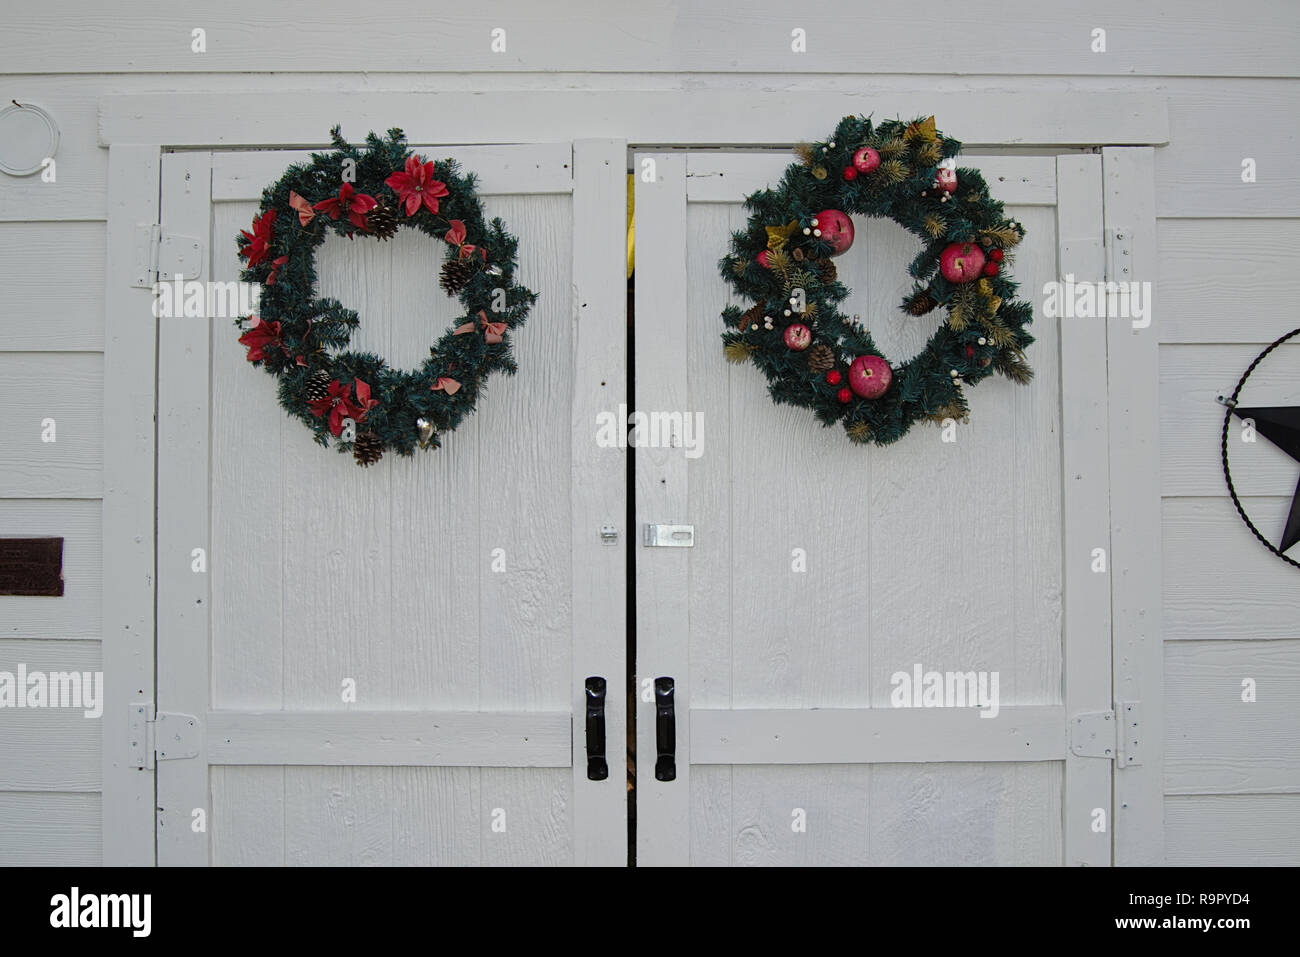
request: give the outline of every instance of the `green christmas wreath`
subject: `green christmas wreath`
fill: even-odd
[[[977,170],[954,167],[962,144],[937,132],[933,116],[908,123],[893,119],[874,126],[868,117],[845,117],[825,143],[801,144],[777,188],[757,191],[745,199],[751,213],[747,228],[732,235],[731,254],[720,261],[722,275],[753,307],[728,306],[723,312],[725,353],[732,362],[753,361],[765,373],[773,401],[811,408],[825,426],[840,422],[853,442],[885,444],[895,441],[918,421],[969,420],[964,388],[996,372],[1023,384],[1033,376],[1023,350],[1034,340],[1025,328],[1032,320],[1032,305],[1013,298],[1018,286],[1007,275],[1011,250],[1024,236],[1023,226],[1007,217]],[[943,305],[948,317],[918,355],[896,367],[879,353],[868,330],[838,310],[851,291],[837,280],[833,257],[847,250],[854,239],[851,215],[889,218],[921,237],[925,243],[908,268],[915,285],[901,307],[914,317]]]
[[[439,447],[439,433],[453,430],[474,407],[492,371],[516,372],[508,333],[523,323],[537,295],[515,282],[517,241],[497,218],[486,222],[472,174],[462,175],[452,159],[430,162],[409,150],[400,129],[390,129],[384,139],[371,132],[362,150],[346,143],[336,126],[330,133],[336,149],[290,167],[278,181],[264,190],[258,216],[236,241],[245,264],[242,280],[262,284],[258,315],[236,319],[249,360],[278,378],[281,407],[312,429],[319,444],[328,445],[331,436],[364,467],[376,462],[387,448],[408,456],[415,448]],[[446,293],[458,296],[465,314],[437,340],[423,364],[413,372],[392,369],[376,354],[346,350],[359,316],[336,300],[316,297],[315,251],[329,233],[390,239],[400,225],[414,228],[449,244],[439,280]]]

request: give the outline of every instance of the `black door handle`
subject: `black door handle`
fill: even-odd
[[[605,780],[609,775],[606,757],[606,738],[605,717],[606,679],[594,676],[585,680],[586,718],[587,778],[594,781]]]
[[[673,781],[676,777],[675,754],[675,710],[674,706],[675,684],[671,677],[658,677],[655,681],[657,759],[655,770],[655,778],[660,781]]]

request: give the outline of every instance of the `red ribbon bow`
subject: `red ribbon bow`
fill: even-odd
[[[481,327],[484,329],[485,341],[489,344],[500,344],[507,330],[507,324],[503,321],[489,321],[485,312],[481,309],[478,314]],[[454,329],[454,334],[458,335],[475,331],[475,324],[472,320]]]

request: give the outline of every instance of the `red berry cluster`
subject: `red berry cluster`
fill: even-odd
[[[992,249],[988,255],[988,260],[985,264],[982,271],[985,276],[997,276],[1000,270],[1000,264],[1004,258],[1004,252],[1000,249]]]

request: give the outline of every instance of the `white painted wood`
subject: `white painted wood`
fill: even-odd
[[[95,353],[0,353],[0,381],[5,382],[10,423],[0,455],[0,498],[99,498],[103,457],[103,423],[99,408],[103,392],[103,357]],[[46,441],[47,424],[53,420],[54,441]]]
[[[44,184],[0,190],[0,223],[23,223],[42,222],[58,221],[63,223],[82,222],[103,222],[105,218],[105,194],[101,184],[97,187],[58,187],[54,184]]]
[[[162,763],[190,766],[211,791],[209,851],[177,846],[190,862],[332,864],[383,863],[573,863],[578,856],[626,859],[625,793],[619,773],[605,781],[597,815],[575,796],[574,681],[591,666],[574,648],[579,627],[611,683],[613,721],[621,722],[624,634],[606,618],[579,620],[574,610],[576,518],[624,495],[623,453],[574,485],[572,457],[554,452],[594,437],[594,422],[574,420],[580,305],[580,289],[612,288],[621,305],[623,204],[608,213],[609,228],[587,237],[574,228],[574,204],[624,187],[622,146],[601,143],[602,167],[581,184],[556,187],[554,163],[534,175],[539,150],[526,146],[479,151],[480,172],[503,186],[518,172],[522,195],[501,192],[485,197],[488,216],[500,215],[520,239],[520,280],[543,296],[515,340],[520,373],[494,382],[478,411],[435,452],[410,461],[391,455],[368,470],[314,444],[308,432],[280,415],[267,375],[248,364],[228,318],[212,322],[209,464],[159,468],[211,474],[211,641],[190,653],[164,644],[159,672],[181,672],[205,724],[207,759]],[[390,243],[325,242],[318,253],[319,294],[339,298],[363,317],[351,345],[380,352],[398,367],[417,365],[442,329],[457,322],[459,305],[436,288],[442,243],[405,229]],[[257,209],[237,192],[211,205],[212,279],[234,280],[239,266],[229,239]],[[593,360],[605,349],[610,383],[624,375],[621,321],[585,345]],[[217,156],[228,183],[250,183],[266,164],[256,152]],[[597,538],[587,561],[583,587],[623,580]],[[176,431],[207,443],[209,428],[182,428],[181,409],[167,403]],[[572,147],[540,149],[572,176]],[[356,703],[341,700],[345,681],[356,682]],[[622,616],[623,600],[611,587],[605,600]],[[609,740],[621,748],[622,728],[613,726]],[[278,821],[264,821],[267,807],[279,809]],[[188,793],[172,807],[194,807]],[[176,486],[177,501],[195,502]]]
[[[6,307],[0,315],[0,341],[6,351],[102,351],[104,347],[104,324],[105,226],[101,223],[79,222],[50,223],[0,222],[0,248],[5,250],[6,267],[3,283]]]
[[[955,444],[941,442],[938,430],[919,428],[890,449],[862,449],[817,428],[806,411],[773,405],[753,368],[728,366],[720,353],[718,312],[732,299],[716,268],[731,232],[745,226],[744,209],[708,188],[686,206],[684,224],[655,225],[675,214],[638,200],[638,288],[651,287],[638,301],[638,383],[687,375],[688,408],[704,411],[703,455],[690,461],[686,513],[697,528],[685,583],[648,584],[638,567],[638,678],[663,672],[645,663],[688,636],[691,685],[677,706],[692,718],[689,860],[696,863],[814,863],[827,843],[860,848],[859,822],[917,805],[917,789],[936,791],[935,780],[966,773],[934,761],[1010,760],[1018,750],[1032,760],[1003,772],[971,763],[987,792],[967,795],[968,806],[958,813],[956,791],[895,842],[885,859],[895,864],[953,860],[935,844],[964,845],[964,861],[1060,863],[1065,716],[1061,701],[1061,402],[1057,329],[1052,322],[1037,324],[1030,356],[1039,376],[1030,390],[991,383],[972,393],[973,416]],[[889,222],[862,221],[855,249],[836,262],[884,352],[899,360],[922,348],[938,318],[917,321],[897,313],[915,241]],[[891,675],[920,661],[928,668],[1000,671],[1002,684],[999,719],[890,709]],[[653,764],[652,707],[641,705],[638,752],[638,863],[677,853],[682,837],[662,825],[670,817],[645,799],[644,782]],[[1034,238],[1017,255],[1015,273],[1028,295],[1058,273],[1055,213],[1051,206],[1011,207]],[[1024,842],[963,840],[954,820],[984,814],[1039,822],[1024,829]],[[689,168],[736,176],[730,190],[737,198],[769,182],[750,154],[730,168],[727,154],[690,155]],[[815,803],[838,824],[790,842],[791,812]],[[690,608],[677,627],[647,628],[646,616],[672,611],[683,586]],[[964,718],[979,742],[963,749],[965,738],[917,729]],[[641,487],[648,450],[638,453],[638,496],[664,496],[654,471]],[[694,721],[735,721],[742,732],[702,737]],[[666,291],[685,270],[685,328],[675,331],[682,306]],[[978,581],[935,573],[937,554],[943,567],[981,567]],[[926,760],[925,771],[896,773],[882,761]],[[711,760],[800,761],[806,765],[712,764]],[[897,729],[897,735],[867,737],[857,722]],[[830,760],[876,762],[835,766],[834,788],[825,785]],[[835,852],[828,859],[872,860],[875,854]],[[746,716],[775,723],[768,733],[752,730]],[[1002,489],[971,506],[970,489]],[[638,409],[665,408],[637,392]],[[1043,723],[1022,736],[1026,714]],[[753,842],[774,850],[753,855]],[[791,566],[801,553],[807,572]]]
[[[575,864],[621,866],[627,864],[626,707],[627,546],[635,541],[635,529],[626,528],[626,452],[618,448],[602,448],[596,441],[598,415],[616,413],[627,394],[627,301],[624,287],[612,279],[625,269],[627,147],[622,140],[577,141],[572,148],[574,221],[582,226],[574,230],[573,273],[574,378],[571,418],[571,523],[573,603],[573,660],[572,713],[573,821],[585,824],[573,827]],[[590,675],[606,679],[605,722],[608,777],[602,781],[588,781],[585,721],[585,680]],[[599,529],[613,524],[619,537],[616,545],[603,544]]]
[[[1140,764],[1119,768],[1115,774],[1114,863],[1123,866],[1146,866],[1164,863],[1163,788],[1163,655],[1161,622],[1159,405],[1158,328],[1160,306],[1156,302],[1149,327],[1136,330],[1128,317],[1107,319],[1110,437],[1112,623],[1115,702],[1140,701],[1142,721]],[[1124,233],[1131,281],[1157,281],[1153,154],[1151,148],[1105,148],[1103,158],[1105,224],[1109,233]],[[1119,273],[1107,279],[1126,279]]]
[[[0,842],[0,867],[99,867],[102,862],[100,795],[93,793],[45,793],[0,791],[0,831],[6,838]]]
[[[1267,552],[1241,521],[1227,495],[1201,498],[1165,498],[1162,502],[1162,584],[1165,642],[1202,639],[1288,639],[1296,637],[1296,571]],[[1242,499],[1243,508],[1261,530],[1276,536],[1284,526],[1294,490],[1282,496],[1251,496]]]
[[[56,601],[39,596],[0,596],[0,634],[8,638],[98,638],[101,633],[102,557],[102,520],[100,501],[92,499],[72,500],[0,499],[0,526],[6,535],[18,537],[60,537],[64,538],[63,555],[64,595]]]
[[[570,715],[566,712],[413,712],[403,711],[295,712],[281,711],[257,712],[209,711],[205,720],[211,765],[343,765],[513,767],[570,767]]]
[[[998,719],[981,718],[979,709],[905,709],[883,708],[843,709],[691,709],[691,753],[694,763],[716,765],[794,764],[802,765],[942,762],[1061,761],[1068,748],[1064,710],[1058,706],[1015,706],[1001,709]]]
[[[1157,219],[1159,288],[1162,318],[1159,329],[1161,343],[1211,344],[1234,343],[1267,344],[1297,325],[1286,268],[1300,256],[1300,219],[1241,219]]]
[[[1300,860],[1300,794],[1275,794],[1172,796],[1167,799],[1165,842],[1168,848],[1168,863],[1172,866],[1261,867],[1298,865]]]
[[[1167,710],[1165,794],[1221,794],[1300,793],[1300,739],[1292,732],[1300,709],[1300,640],[1267,641],[1183,641],[1166,647],[1166,692]]]
[[[674,448],[638,448],[635,453],[636,529],[632,530],[636,576],[637,692],[637,863],[641,866],[681,866],[689,861],[691,682],[689,647],[690,549],[640,545],[644,524],[688,524],[698,519],[697,534],[718,534],[715,515],[692,515],[688,506],[688,468],[682,435]],[[636,230],[636,266],[634,276],[637,321],[634,366],[637,372],[631,407],[639,411],[694,413],[686,367],[687,322],[686,225],[686,157],[680,154],[639,154],[634,155]],[[656,711],[654,680],[668,676],[675,682],[675,781],[656,781]]]
[[[409,117],[405,130],[411,142],[442,144],[552,142],[559,132],[577,138],[600,138],[612,130],[635,131],[636,142],[658,146],[711,144],[773,146],[775,140],[818,139],[826,134],[827,118],[874,109],[879,117],[925,115],[935,111],[935,94],[908,90],[869,102],[860,89],[819,94],[817,111],[808,111],[806,93],[700,88],[686,92],[646,90],[450,94],[346,92],[323,98],[314,93],[286,93],[272,97],[242,98],[237,112],[229,109],[229,94],[109,94],[100,101],[101,143],[149,141],[171,146],[235,147],[253,142],[325,147],[328,130],[337,123],[345,129],[369,130],[376,116]],[[1098,143],[1165,143],[1168,138],[1166,104],[1161,94],[999,92],[996,96],[961,91],[943,94],[943,131],[968,145],[1092,145]],[[781,118],[780,133],[772,131],[773,117]]]
[[[568,193],[574,189],[572,145],[566,142],[530,144],[525,150],[514,146],[457,147],[430,154],[429,159],[452,158],[461,164],[463,171],[486,170],[476,181],[476,192],[481,196]],[[217,152],[213,158],[212,201],[260,201],[263,189],[280,178],[291,164],[310,161],[311,150],[269,150],[254,153],[240,152]],[[343,130],[344,135],[359,142],[367,131],[358,127],[357,131]],[[412,143],[412,149],[418,151],[440,147]]]
[[[1241,376],[1270,341],[1299,324],[1294,318],[1289,328],[1279,323],[1277,332],[1262,342],[1247,344],[1182,344],[1160,346],[1161,492],[1167,496],[1228,496],[1223,472],[1221,438],[1225,410],[1216,397],[1231,394]],[[1297,485],[1296,461],[1257,433],[1251,442],[1240,420],[1234,416],[1229,428],[1228,460],[1239,496],[1291,496]],[[1293,341],[1278,348],[1253,371],[1241,396],[1242,405],[1257,406],[1300,404],[1300,385],[1294,372],[1300,365],[1300,344]]]
[[[158,336],[158,499],[157,710],[198,716],[205,714],[210,696],[211,520],[209,505],[210,339],[214,325],[228,328],[229,320],[204,317],[160,318]],[[195,811],[211,816],[206,735],[197,736],[197,755],[191,759],[159,761],[157,771],[157,853],[159,866],[202,865],[208,864],[208,831],[191,827]],[[170,153],[163,157],[161,223],[165,230],[211,243],[211,153]],[[199,271],[182,279],[205,281],[211,276],[201,261]]]
[[[99,755],[100,719],[87,717],[83,708],[5,708],[0,723],[0,791],[39,792],[99,792],[101,773]],[[89,640],[67,640],[59,641],[0,638],[0,670],[14,674],[21,663],[29,672],[72,672],[92,675],[101,670],[99,641]]]
[[[1042,323],[1057,321],[1060,331],[1062,408],[1062,542],[1064,550],[1064,691],[1066,720],[1077,714],[1111,709],[1110,559],[1107,378],[1098,372],[1106,367],[1106,328],[1103,321],[1039,319]],[[1059,272],[1085,282],[1105,279],[1101,157],[1091,154],[1057,157],[1057,233]],[[1081,756],[1065,755],[1064,859],[1069,865],[1108,866],[1111,860],[1110,829],[1113,761]],[[1101,809],[1106,827],[1096,830],[1096,809]],[[1097,566],[1096,549],[1102,549],[1100,570]]]
[[[157,147],[119,144],[110,148],[105,290],[104,381],[104,449],[102,533],[103,553],[102,657],[105,680],[105,716],[102,722],[103,862],[107,866],[155,864],[154,775],[131,764],[126,726],[129,703],[154,699],[155,561],[155,371],[156,328],[150,290],[130,287],[123,279],[133,274],[135,242],[138,225],[158,222],[160,157]]]
[[[790,151],[749,153],[717,152],[692,152],[688,154],[687,197],[689,203],[741,203],[753,188],[753,182],[777,182],[791,161]],[[960,166],[980,170],[996,196],[1008,205],[1034,205],[1048,206],[1056,204],[1057,184],[1055,158],[1047,156],[973,156],[960,158]]]
[[[352,45],[351,70],[492,73],[509,70],[618,72],[839,73],[869,68],[876,73],[953,73],[977,51],[989,51],[985,70],[1010,74],[1296,76],[1293,48],[1300,42],[1300,26],[1292,8],[1275,0],[1249,0],[1231,9],[1203,0],[1183,4],[1178,18],[1160,17],[1160,10],[1106,0],[1090,5],[1088,18],[1067,18],[1056,8],[1021,0],[980,0],[964,10],[959,29],[934,35],[925,46],[915,43],[916,20],[905,9],[878,5],[830,5],[803,10],[798,18],[776,0],[759,0],[742,8],[704,7],[668,0],[610,9],[572,0],[548,6],[544,13],[522,0],[513,0],[482,10],[406,1],[385,4],[382,16],[358,20],[358,10],[338,0],[320,4],[312,21],[287,20],[250,0],[234,0],[217,11],[182,15],[181,24],[208,22],[209,45],[202,56],[191,52],[189,31],[149,15],[147,8],[46,13],[18,8],[0,51],[10,70],[17,73],[45,73],[54,62],[67,72],[170,73],[276,71],[320,73],[320,50],[337,41],[344,27]],[[1108,26],[1107,53],[1092,52],[1092,25]],[[806,30],[808,53],[792,52],[792,26]],[[492,52],[493,28],[505,30],[506,50]],[[437,30],[411,29],[432,15]],[[90,41],[109,34],[120,39],[110,44]],[[1018,42],[1008,43],[1007,25],[1014,25]]]

